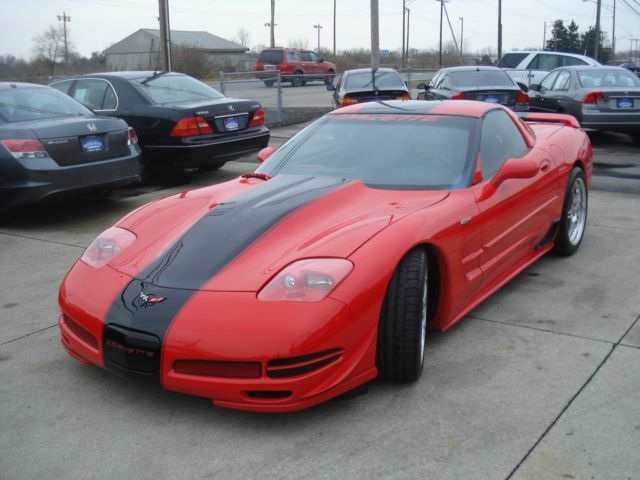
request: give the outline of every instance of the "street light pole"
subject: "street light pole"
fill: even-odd
[[[443,16],[444,4],[445,0],[435,0],[440,2],[440,23],[439,44],[439,65],[441,68],[443,63],[442,60],[442,45],[443,23]]]
[[[410,36],[410,9],[406,7],[407,13],[407,29],[406,36],[407,34],[406,43],[406,54],[405,52],[406,58],[406,63],[408,63],[409,52]]]
[[[405,34],[406,12],[406,0],[403,0],[403,15],[402,36],[402,68],[404,69],[406,65],[405,60],[406,51],[405,42]]]
[[[269,24],[270,28],[270,47],[275,47],[275,35],[274,31],[275,23],[275,0],[271,0],[271,20]]]
[[[379,13],[378,0],[370,0],[370,13],[371,35],[371,66],[374,70],[380,67],[379,33]]]
[[[65,65],[68,66],[68,49],[67,34],[67,30],[66,23],[71,21],[71,17],[66,15],[66,12],[63,11],[63,15],[62,16],[58,15],[57,17],[59,21],[63,21],[64,41],[64,51]]]
[[[334,0],[333,17],[333,61],[335,64],[336,60],[336,0]]]
[[[318,44],[317,51],[319,54],[320,50],[320,30],[323,28],[321,24],[319,23],[313,25],[316,30],[317,28],[318,40]]]
[[[502,14],[501,16],[502,8],[502,0],[498,0],[498,60],[500,60],[502,56],[502,20],[501,22]]]
[[[612,30],[612,60],[615,61],[615,56],[616,36],[615,32],[616,22],[616,0],[613,0],[613,16],[612,23],[613,21]]]

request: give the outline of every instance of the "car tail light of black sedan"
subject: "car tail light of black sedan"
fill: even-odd
[[[136,182],[141,178],[140,149],[135,131],[120,119],[97,116],[79,103],[51,88],[34,84],[0,82],[0,209],[31,203],[73,192],[88,191],[102,191]]]
[[[188,75],[172,72],[133,71],[129,72],[112,72],[77,76],[51,81],[51,86],[71,96],[96,112],[122,118],[137,131],[143,152],[145,169],[171,169],[192,168],[215,169],[221,167],[226,161],[258,151],[268,145],[270,133],[264,125],[265,113],[258,101],[227,98],[210,86]]]

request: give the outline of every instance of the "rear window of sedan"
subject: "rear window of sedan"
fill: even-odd
[[[0,91],[0,117],[6,122],[14,122],[73,115],[94,115],[90,110],[68,96],[52,88],[12,88]]]
[[[593,70],[578,71],[578,75],[581,86],[585,88],[602,87],[640,87],[640,80],[628,71],[620,69],[621,70]]]
[[[496,70],[471,70],[473,71],[455,72],[450,72],[452,86],[455,88],[479,87],[488,86],[500,86],[511,87],[515,85],[509,76],[505,72]]]
[[[213,88],[196,79],[186,75],[180,75],[170,74],[139,78],[131,80],[134,85],[150,99],[153,103],[162,105],[167,104],[191,101],[199,101],[224,98],[222,94]]]
[[[406,88],[404,83],[401,78],[396,72],[386,71],[381,72],[379,71],[375,72],[375,76],[371,71],[366,72],[351,72],[347,75],[344,87],[348,90],[365,89],[376,89],[387,88],[402,89]]]
[[[471,117],[403,114],[340,114],[325,117],[294,137],[270,157],[257,171],[271,175],[284,174],[326,176],[360,181],[373,188],[412,190],[429,190],[466,188],[470,177],[477,120]]]

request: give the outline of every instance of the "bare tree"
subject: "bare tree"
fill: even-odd
[[[291,48],[309,49],[309,39],[301,38],[295,38],[288,41],[288,46]]]
[[[51,75],[53,75],[57,61],[62,59],[64,56],[64,34],[61,28],[57,28],[51,25],[40,35],[33,38],[33,50],[36,55],[37,59],[42,61],[47,64]]]
[[[209,73],[211,69],[205,53],[202,50],[195,46],[177,45],[172,45],[172,62],[173,70],[190,75],[197,78],[205,78]]]
[[[239,28],[237,33],[236,36],[237,41],[244,47],[248,47],[248,45],[250,37],[250,33],[247,29],[243,28]]]

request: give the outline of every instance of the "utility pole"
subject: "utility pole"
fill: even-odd
[[[406,36],[407,34],[406,43],[406,54],[405,52],[406,58],[406,63],[408,63],[410,38],[410,9],[406,7],[407,13],[407,29]]]
[[[442,60],[443,48],[443,22],[444,4],[446,0],[436,0],[436,1],[440,2],[440,22],[439,45],[439,65],[441,68],[443,64]]]
[[[600,29],[601,9],[601,0],[597,0],[596,22],[595,31],[595,35],[594,59],[599,62],[599,55],[600,35],[601,27]]]
[[[370,0],[370,11],[371,33],[371,68],[376,69],[380,67],[379,35],[379,15],[378,0]]]
[[[544,27],[543,40],[542,49],[543,51],[546,50],[546,27],[547,23],[548,22],[544,21]]]
[[[616,21],[616,0],[613,0],[613,16],[612,23],[613,21],[612,30],[612,61],[615,61],[615,53],[616,37],[615,33]]]
[[[333,19],[333,63],[337,62],[336,61],[336,0],[334,0]]]
[[[171,47],[170,32],[169,11],[168,0],[159,0],[159,20],[160,24],[159,26],[161,43],[160,48],[161,60],[162,66],[164,71],[171,71]]]
[[[317,51],[319,54],[320,50],[320,30],[323,28],[321,24],[319,23],[313,25],[316,30],[317,28],[318,40],[318,44]]]
[[[502,56],[502,23],[501,19],[502,17],[501,13],[502,9],[502,0],[498,0],[498,52],[497,57],[498,55],[498,60],[500,60]]]
[[[463,51],[463,41],[464,23],[464,19],[463,17],[459,17],[459,19],[461,22],[461,31],[460,42],[460,46],[459,53],[460,51],[460,56],[462,59]]]
[[[266,24],[270,27],[270,46],[271,48],[275,47],[275,40],[274,27],[276,26],[275,21],[275,0],[271,0],[271,20],[270,22]]]
[[[405,35],[406,13],[406,0],[403,0],[403,12],[402,39],[402,69],[404,69],[406,65],[405,57],[406,53],[405,40]]]
[[[64,56],[65,66],[68,66],[68,48],[67,33],[67,29],[66,24],[71,21],[71,17],[66,15],[66,12],[63,11],[63,16],[57,15],[57,19],[60,21],[63,21],[64,41]]]

